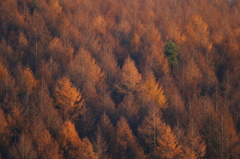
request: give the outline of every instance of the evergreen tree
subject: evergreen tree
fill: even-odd
[[[176,46],[174,42],[170,41],[168,42],[166,43],[168,44],[166,44],[164,53],[169,62],[169,63],[171,66],[173,68],[178,66],[180,61],[181,61],[182,57],[179,55],[180,51],[178,47]]]

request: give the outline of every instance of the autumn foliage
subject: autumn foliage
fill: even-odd
[[[236,159],[240,158],[240,49],[240,0],[234,0],[86,0],[0,0],[0,159],[10,158],[23,159],[123,159],[196,159],[206,158],[213,159]]]

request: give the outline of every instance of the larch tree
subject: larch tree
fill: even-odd
[[[8,156],[10,156],[17,159],[27,158],[36,159],[38,158],[37,153],[34,147],[32,138],[30,134],[28,133],[22,133],[19,137],[19,141],[13,145],[12,146],[10,150],[10,155]]]
[[[57,14],[59,14],[61,12],[62,8],[60,5],[60,2],[57,0],[50,0],[49,3],[50,8]]]
[[[193,119],[190,119],[189,124],[188,122],[187,129],[184,131],[182,128],[182,133],[179,134],[181,135],[178,135],[179,140],[178,138],[179,143],[181,143],[181,150],[182,148],[184,158],[197,158],[203,158],[206,154],[206,145],[200,132],[198,127],[197,127],[196,123],[194,123]]]
[[[16,137],[22,133],[17,130],[26,130],[28,125],[24,120],[24,111],[20,102],[16,97],[13,97],[12,100],[7,103],[7,107],[9,108],[9,112],[6,115],[6,119],[9,125],[10,131],[13,133],[10,133],[11,137],[16,141]]]
[[[157,109],[161,108],[163,109],[167,107],[167,100],[164,94],[164,91],[159,82],[157,82],[155,77],[153,73],[154,72],[149,71],[145,74],[143,82],[141,85],[141,90],[142,100],[144,97],[144,101],[142,102],[151,103],[155,105],[156,105]]]
[[[107,26],[105,18],[101,15],[97,15],[93,20],[92,25],[94,29],[97,34],[102,34],[102,35],[106,34],[106,24]]]
[[[48,49],[49,54],[55,59],[56,59],[56,61],[60,67],[60,69],[64,69],[63,70],[67,68],[68,64],[72,61],[74,49],[70,46],[64,45],[64,44],[62,40],[58,38],[54,38],[49,44]]]
[[[115,158],[126,159],[138,158],[138,159],[142,158],[146,158],[145,157],[144,153],[138,142],[136,138],[133,134],[132,131],[129,126],[127,120],[123,117],[121,116],[117,124],[116,129],[116,141],[114,149],[115,151]]]
[[[124,98],[122,102],[119,104],[117,109],[120,115],[125,117],[129,124],[131,128],[136,127],[139,120],[138,121],[139,116],[138,115],[139,111],[139,107],[135,101],[136,101],[136,99],[133,94],[134,93],[128,93]]]
[[[240,26],[239,13],[240,0],[172,0],[168,1],[152,0],[50,0],[0,0],[0,158],[26,158],[125,158],[145,158],[144,152],[150,158],[162,159],[177,158],[191,159],[200,158],[234,159],[240,158],[239,150],[240,114],[240,70],[239,59]],[[182,63],[179,55],[183,56]],[[175,129],[174,134],[171,129]]]
[[[59,132],[58,140],[60,148],[63,150],[63,155],[68,158],[80,158],[97,159],[97,157],[93,150],[92,143],[91,145],[90,141],[86,138],[82,140],[80,139],[73,123],[69,121],[66,121],[62,126],[60,131]]]
[[[9,141],[7,139],[9,133],[9,129],[8,126],[9,126],[5,118],[5,116],[3,111],[0,107],[0,145],[1,149],[3,149],[3,150],[1,150],[0,149],[0,154],[1,154],[5,153],[1,151],[4,151],[4,149],[4,147],[8,145],[7,141],[8,143]]]
[[[59,145],[63,152],[63,156],[67,157],[77,157],[78,153],[81,143],[81,139],[80,139],[73,123],[69,121],[66,121],[61,127],[59,132],[57,140],[59,144]]]
[[[151,69],[158,78],[168,73],[169,73],[169,68],[167,60],[164,57],[164,55],[162,43],[163,43],[161,39],[162,38],[161,34],[155,26],[149,26],[147,30],[144,34],[143,39],[143,50],[141,62],[139,63],[141,70],[147,71],[145,70]]]
[[[20,84],[21,88],[20,86],[22,93],[23,93],[27,95],[28,95],[32,94],[35,89],[37,85],[37,81],[33,75],[33,73],[31,69],[27,67],[28,68],[23,68],[21,76],[21,86]]]
[[[180,87],[180,89],[183,93],[186,101],[190,97],[196,95],[200,92],[200,88],[197,86],[202,82],[203,78],[203,75],[199,66],[194,59],[193,56],[186,55],[184,59],[185,62],[186,60],[189,62],[183,64],[182,69],[178,69],[180,70],[175,74],[177,74],[176,76],[180,79],[181,79],[179,83]],[[190,88],[192,89],[189,89]]]
[[[145,117],[145,118],[142,123],[139,127],[138,130],[139,138],[141,139],[141,143],[144,148],[146,153],[152,158],[164,158],[169,159],[174,158],[180,156],[181,152],[180,146],[178,144],[177,139],[173,132],[172,133],[171,127],[164,122],[160,117],[159,113],[157,114],[153,111],[149,113],[149,116]]]
[[[207,117],[205,121],[204,129],[202,129],[203,135],[205,136],[207,148],[206,151],[206,155],[211,157],[214,158],[227,159],[234,158],[238,158],[240,155],[238,150],[240,146],[239,141],[239,137],[236,132],[233,121],[228,110],[222,110],[216,113],[212,113],[211,116]]]
[[[98,157],[98,159],[110,159],[110,155],[108,153],[107,155],[108,146],[107,142],[104,138],[103,133],[102,135],[102,131],[99,124],[97,127],[97,131],[96,131],[93,143],[94,152],[96,152],[96,154]]]
[[[103,36],[105,37],[101,38],[101,42],[99,46],[100,47],[99,50],[101,51],[92,51],[92,53],[95,58],[97,63],[101,68],[104,73],[105,73],[106,77],[106,84],[110,86],[112,86],[115,80],[116,73],[120,70],[119,69],[117,65],[117,59],[114,54],[114,50],[116,46],[117,41],[116,40],[113,36]]]
[[[81,40],[82,36],[80,32],[79,31],[75,26],[76,25],[72,25],[72,23],[75,23],[70,20],[71,18],[71,17],[64,16],[60,24],[60,26],[59,30],[61,34],[61,38],[63,42],[63,45],[66,46],[70,47],[71,45],[74,49],[74,50],[78,49],[81,45],[82,39]],[[77,4],[76,3],[76,2],[71,2],[73,3]],[[75,13],[74,15],[72,15],[74,18]],[[70,2],[66,2],[69,3],[70,3]],[[77,12],[76,14],[78,14]]]
[[[48,89],[47,83],[42,79],[39,84],[39,87],[37,91],[38,98],[37,101],[37,105],[38,107],[36,108],[39,114],[40,114],[47,129],[50,130],[50,128],[59,127],[60,123],[62,122],[59,115],[57,111],[54,107],[54,98],[53,100],[50,96],[50,93]]]
[[[45,158],[56,159],[60,158],[61,156],[59,153],[59,148],[58,144],[51,135],[49,131],[47,130],[43,120],[40,115],[36,115],[33,122],[32,126],[30,129],[31,133],[32,131],[33,143],[36,148],[37,155],[41,158]]]
[[[81,115],[77,118],[76,122],[75,126],[76,124],[76,129],[79,134],[82,138],[88,136],[90,133],[94,128],[96,120],[96,114],[93,113],[94,109],[89,106],[91,105],[89,105],[84,102],[83,106],[82,107],[82,111]]]
[[[119,73],[119,77],[117,82],[115,86],[117,94],[115,98],[115,103],[119,104],[117,108],[119,111],[120,115],[122,115],[127,118],[131,125],[131,126],[135,125],[132,123],[136,123],[137,115],[139,108],[138,104],[135,102],[137,98],[137,92],[139,92],[140,88],[141,79],[141,75],[138,71],[133,60],[129,57],[125,60],[125,61],[123,66]]]
[[[61,111],[62,117],[63,119],[68,120],[73,120],[80,115],[81,111],[81,108],[83,105],[82,97],[80,92],[75,88],[67,77],[64,77],[58,80],[54,89],[55,105],[55,107],[59,108],[60,113]]]
[[[136,32],[135,32],[129,37],[131,38],[130,43],[130,52],[131,50],[132,54],[136,54],[139,53],[140,50],[142,45],[141,39],[140,35]]]
[[[141,75],[138,71],[135,65],[135,63],[129,56],[126,60],[125,58],[124,64],[119,74],[120,74],[119,81],[117,85],[118,88],[121,93],[127,94],[129,92],[135,93],[139,88],[139,85],[141,81]]]
[[[187,34],[190,39],[188,40],[192,40],[197,48],[198,49],[205,49],[206,51],[210,51],[212,48],[212,44],[209,39],[209,30],[208,25],[203,19],[200,15],[195,15],[194,17],[193,15],[191,22],[186,26]]]
[[[137,100],[140,106],[139,110],[140,110],[139,112],[141,120],[143,120],[145,116],[147,116],[149,112],[153,111],[157,113],[160,113],[161,109],[164,109],[168,107],[167,100],[165,96],[164,91],[159,82],[157,82],[153,72],[149,71],[143,74],[143,80],[140,86],[140,90],[137,95]]]
[[[96,66],[98,67],[95,67],[99,72],[100,70],[99,74],[101,78],[99,78],[96,84],[93,84],[96,90],[97,95],[94,97],[94,93],[92,93],[92,97],[91,98],[95,98],[90,100],[89,100],[88,104],[90,104],[95,113],[98,119],[105,111],[109,116],[111,113],[111,117],[113,117],[116,111],[115,110],[115,104],[110,95],[111,95],[111,91],[109,91],[111,87],[113,87],[114,83],[116,79],[113,77],[115,77],[118,70],[117,63],[114,56],[113,51],[114,43],[115,39],[111,36],[107,36],[109,37],[103,37],[105,38],[100,37],[102,42],[99,45],[98,51],[91,51],[92,55],[94,58],[92,62],[95,63],[96,60]],[[101,70],[98,69],[100,68]],[[94,103],[93,105],[91,104]]]
[[[80,88],[81,92],[84,96],[85,99],[88,100],[92,99],[96,94],[96,86],[103,78],[104,80],[104,73],[101,72],[101,68],[97,65],[95,59],[91,56],[90,52],[82,48],[78,51],[78,52],[71,64],[69,68],[69,74],[72,82],[79,88]]]
[[[13,91],[16,91],[17,92],[14,85],[15,85],[15,81],[14,80],[10,74],[7,68],[0,62],[0,101],[2,101],[4,97],[8,94],[10,95],[12,93],[10,92],[14,93]]]
[[[25,34],[22,32],[20,32],[18,38],[18,58],[21,59],[22,59],[25,51],[27,50],[28,46],[28,41]]]
[[[80,154],[81,154],[81,151],[83,155],[79,155],[79,159],[83,158],[92,159],[98,159],[98,157],[94,151],[92,144],[89,140],[88,138],[84,138],[82,141]]]
[[[104,139],[107,143],[108,146],[107,153],[111,155],[113,154],[113,150],[112,148],[114,145],[113,140],[114,142],[115,134],[115,133],[113,125],[111,121],[108,116],[104,113],[101,117],[99,121],[98,126],[100,129],[99,131],[101,132]]]
[[[36,91],[38,81],[35,78],[31,69],[27,67],[22,68],[21,64],[20,66],[19,64],[16,70],[17,71],[16,74],[18,76],[16,81],[20,89],[19,90],[19,100],[20,100],[23,107],[24,113],[26,113],[27,114],[25,116],[28,122],[30,115],[30,111],[33,107],[32,108],[33,102],[33,100],[32,100]]]

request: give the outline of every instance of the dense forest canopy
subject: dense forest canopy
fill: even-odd
[[[78,159],[197,159],[201,158],[218,159],[240,159],[240,22],[240,0],[0,0],[0,159]]]

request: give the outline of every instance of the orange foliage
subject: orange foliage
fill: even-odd
[[[161,0],[99,0],[95,1],[83,0],[0,0],[0,150],[0,158],[111,158],[199,158],[203,157],[212,158],[239,158],[239,149],[240,113],[239,106],[240,102],[239,45],[240,37],[239,0]],[[173,70],[164,54],[164,48],[168,41],[176,43],[179,47],[181,60]],[[175,130],[176,136],[171,129]]]
[[[62,112],[63,117],[67,119],[73,119],[73,121],[75,117],[79,116],[80,112],[80,110],[83,104],[81,100],[82,97],[79,91],[73,86],[72,85],[69,79],[65,77],[63,77],[57,81],[54,91],[55,103],[55,105],[59,107],[61,112]]]
[[[209,40],[209,36],[210,32],[209,31],[208,24],[204,22],[201,16],[197,15],[196,15],[194,16],[193,17],[191,23],[189,23],[186,27],[188,35],[190,38],[190,40],[194,40],[193,41],[197,46],[201,48],[202,47],[208,51],[210,51],[212,49],[212,45]]]
[[[22,74],[22,88],[24,92],[27,92],[31,94],[33,92],[37,85],[37,80],[35,80],[35,77],[34,77],[32,72],[30,68],[24,68]]]
[[[141,148],[137,141],[135,136],[133,135],[131,130],[125,118],[123,117],[121,117],[117,124],[116,135],[116,142],[115,149],[113,149],[117,152],[115,152],[116,157],[124,158],[128,159],[133,158],[143,158],[144,156],[143,150]],[[129,150],[131,151],[128,151]]]
[[[133,60],[129,57],[125,60],[125,61],[120,73],[120,76],[121,78],[119,82],[118,86],[121,92],[127,93],[128,92],[133,92],[139,89],[139,85],[141,81],[141,75],[138,71]]]

